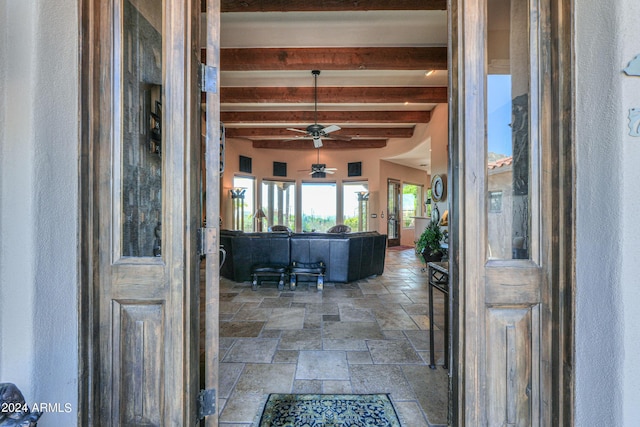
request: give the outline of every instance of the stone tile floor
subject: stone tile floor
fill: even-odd
[[[346,284],[325,283],[323,292],[318,292],[314,282],[301,282],[295,291],[278,291],[276,283],[265,282],[254,292],[250,283],[238,283],[222,278],[220,285],[220,351],[221,359],[219,375],[220,427],[252,426],[257,422],[269,393],[389,393],[403,425],[407,427],[435,426],[446,425],[448,376],[442,367],[444,352],[444,297],[437,291],[434,296],[437,370],[429,369],[429,332],[427,275],[413,249],[387,250],[385,274]]]

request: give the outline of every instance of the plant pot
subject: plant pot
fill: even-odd
[[[429,262],[440,262],[442,259],[443,254],[441,252],[437,252],[432,254],[429,254],[427,250],[423,250],[421,254],[425,263],[425,264]]]

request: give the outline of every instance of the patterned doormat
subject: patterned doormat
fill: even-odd
[[[400,427],[401,425],[388,395],[383,394],[270,394],[265,406],[258,427],[265,427],[281,426],[286,427],[381,427]]]

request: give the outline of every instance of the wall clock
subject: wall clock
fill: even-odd
[[[431,186],[432,194],[432,199],[435,201],[439,201],[443,200],[446,196],[446,190],[444,177],[440,175],[435,175],[432,180]]]

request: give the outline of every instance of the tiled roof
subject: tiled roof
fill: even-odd
[[[488,164],[487,166],[489,170],[496,169],[505,166],[511,165],[513,161],[513,156],[509,156],[509,157],[502,158],[489,163]]]

